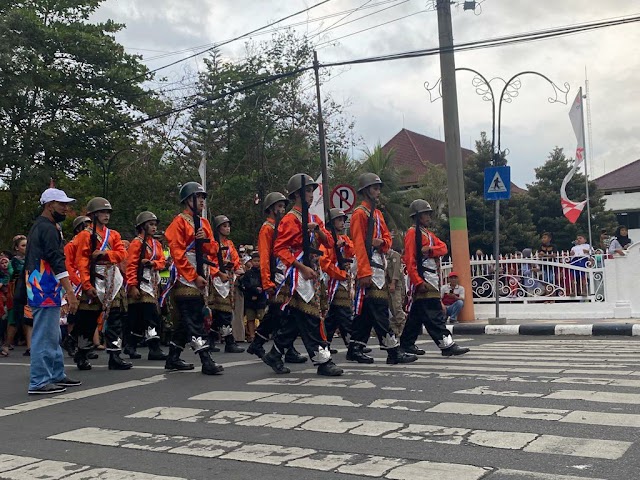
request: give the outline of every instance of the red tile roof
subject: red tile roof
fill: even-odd
[[[387,142],[381,149],[386,153],[392,149],[395,153],[393,162],[397,169],[404,174],[400,181],[400,187],[417,186],[426,173],[428,164],[445,166],[445,142],[408,130],[404,128]],[[463,164],[476,152],[461,147]],[[521,193],[527,191],[512,183],[512,193]]]
[[[595,181],[599,189],[607,191],[634,189],[640,188],[640,159],[639,159],[604,175],[594,180]]]

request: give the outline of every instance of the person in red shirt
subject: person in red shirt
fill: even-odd
[[[287,322],[286,310],[281,307],[288,302],[289,296],[288,291],[284,284],[286,267],[276,259],[273,250],[274,243],[277,236],[278,225],[284,214],[288,201],[286,197],[280,192],[271,192],[266,196],[263,204],[264,212],[267,217],[259,231],[258,238],[258,252],[260,259],[260,268],[262,288],[267,295],[268,307],[256,331],[254,339],[247,349],[247,353],[255,355],[261,358],[265,355],[264,345],[277,330],[283,322]],[[303,363],[307,361],[307,357],[299,353],[295,348],[292,341],[291,345],[287,347],[284,359],[285,363]],[[296,338],[299,333],[294,323],[291,328],[296,328]]]
[[[335,244],[334,248],[328,249],[323,246],[319,247],[323,254],[320,258],[320,265],[322,269],[329,277],[327,289],[329,309],[325,318],[325,326],[328,340],[330,344],[338,327],[346,346],[348,346],[351,334],[353,317],[351,291],[351,266],[354,256],[354,244],[344,232],[347,216],[344,211],[338,208],[332,208],[329,213],[329,219],[336,234],[334,238]],[[340,252],[341,258],[341,263],[336,252]]]
[[[440,296],[440,258],[448,252],[447,246],[432,232],[427,229],[431,221],[432,209],[427,201],[419,199],[412,202],[410,206],[410,214],[415,223],[407,232],[405,236],[405,247],[404,260],[409,278],[410,286],[410,311],[400,341],[401,346],[404,351],[422,355],[425,351],[416,347],[415,343],[424,325],[435,344],[440,348],[443,356],[461,355],[468,352],[469,348],[461,348],[454,342],[451,334],[447,328]]]
[[[290,372],[281,359],[286,348],[291,345],[296,335],[296,326],[299,331],[306,349],[317,370],[318,375],[339,376],[344,372],[332,361],[321,317],[319,298],[319,267],[314,250],[321,244],[330,249],[334,246],[333,238],[325,228],[323,222],[317,216],[309,214],[307,219],[303,219],[303,201],[307,205],[312,202],[314,189],[319,185],[307,174],[297,174],[290,178],[287,187],[290,199],[294,202],[294,206],[280,221],[274,246],[274,254],[286,267],[291,296],[288,306],[289,310],[289,319],[274,335],[274,345],[270,352],[263,356],[263,361],[277,373],[281,374]],[[303,249],[306,243],[310,246],[307,252]],[[307,231],[303,227],[303,220],[307,225]]]
[[[353,331],[347,354],[347,360],[363,363],[374,363],[373,357],[366,355],[363,350],[366,346],[373,326],[379,341],[380,348],[387,351],[387,364],[409,363],[418,360],[416,356],[400,351],[397,340],[390,326],[389,317],[389,295],[385,275],[386,258],[384,254],[391,248],[392,239],[381,211],[376,208],[381,192],[382,182],[378,175],[371,173],[363,173],[358,179],[358,192],[363,198],[362,203],[355,209],[351,219],[350,231],[355,250],[357,268],[356,291]]]
[[[146,211],[140,213],[136,219],[137,236],[131,241],[127,254],[126,279],[128,290],[128,315],[129,321],[128,352],[131,358],[140,357],[136,350],[136,344],[144,338],[149,349],[148,360],[167,360],[167,355],[160,349],[160,339],[158,333],[161,320],[158,303],[158,289],[160,281],[159,272],[167,266],[161,243],[153,237],[157,231],[158,220],[154,212]]]
[[[217,334],[225,345],[224,349],[225,353],[241,353],[245,350],[238,346],[234,337],[232,327],[234,304],[234,289],[235,277],[245,273],[238,253],[233,242],[229,237],[231,230],[231,223],[228,217],[224,215],[219,215],[214,218],[215,237],[219,245],[216,260],[219,273],[213,279],[212,284],[213,288],[210,288],[209,302],[212,309],[213,322],[209,336],[210,345],[214,345],[214,334]]]
[[[176,281],[168,286],[178,317],[165,366],[166,370],[190,370],[195,367],[181,359],[180,355],[188,343],[194,352],[198,354],[202,363],[202,373],[208,375],[220,374],[223,370],[222,366],[215,363],[210,355],[210,347],[205,338],[204,326],[205,316],[210,313],[205,304],[210,277],[218,275],[219,271],[213,262],[218,251],[218,243],[214,241],[212,229],[207,219],[200,217],[205,205],[207,194],[203,187],[196,182],[188,182],[181,187],[179,197],[185,210],[176,216],[165,232],[173,262],[174,271],[172,275]],[[201,228],[196,228],[195,215],[199,218]],[[203,261],[199,264],[200,255]],[[166,289],[163,297],[168,293]]]
[[[74,241],[76,245],[75,265],[78,269],[82,292],[73,334],[79,348],[74,358],[79,370],[88,370],[92,367],[86,358],[93,346],[93,336],[100,316],[103,312],[106,319],[104,333],[107,351],[109,355],[109,369],[118,370],[126,370],[131,368],[132,364],[123,360],[120,356],[122,345],[122,330],[123,318],[126,314],[126,294],[123,287],[124,279],[118,266],[126,257],[126,251],[119,233],[107,227],[111,217],[112,209],[110,202],[103,197],[96,197],[89,201],[86,212],[91,219],[91,226],[77,234]]]

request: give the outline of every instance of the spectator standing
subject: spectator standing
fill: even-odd
[[[252,252],[250,260],[247,264],[249,268],[246,272],[240,279],[240,288],[244,296],[244,311],[246,318],[246,338],[247,342],[252,342],[255,336],[256,324],[256,320],[261,322],[266,306],[266,296],[263,291],[261,277],[259,256],[259,252]]]
[[[446,316],[451,324],[455,324],[458,323],[457,317],[464,305],[465,294],[465,290],[463,286],[459,285],[459,278],[457,272],[451,272],[448,276],[449,284],[441,286],[441,297]]]
[[[586,266],[592,250],[590,245],[587,241],[585,235],[579,234],[576,238],[574,246],[571,249],[571,258],[570,265],[583,268]],[[585,296],[587,295],[587,280],[586,273],[581,271],[572,271],[571,285],[571,294],[577,293],[578,295]]]
[[[405,285],[402,258],[400,254],[394,247],[387,252],[387,262],[386,277],[389,287],[389,297],[390,301],[389,305],[392,316],[390,323],[391,328],[397,337],[401,336],[406,320],[406,315],[403,309],[403,297],[405,293]]]
[[[616,253],[620,255],[625,255],[626,250],[633,242],[628,236],[628,230],[626,226],[618,226],[616,230],[615,237],[612,239],[608,250],[610,254]]]
[[[27,237],[23,235],[16,235],[13,240],[13,250],[14,256],[10,259],[9,271],[11,278],[9,286],[9,297],[13,298],[12,307],[8,313],[8,317],[7,336],[6,343],[9,348],[13,345],[16,334],[21,328],[27,344],[27,349],[23,355],[27,356],[30,354],[32,319],[24,319],[24,302],[14,296],[15,289],[24,289],[24,272],[25,256],[27,244]]]
[[[547,262],[552,262],[556,256],[557,253],[555,247],[551,244],[553,236],[550,232],[544,232],[541,236],[541,244],[538,250],[537,255],[538,259]],[[545,284],[545,288],[547,295],[551,294],[555,289],[555,272],[553,267],[547,264],[541,264],[542,280]]]
[[[82,382],[68,378],[64,372],[63,354],[60,345],[61,336],[60,323],[63,289],[67,292],[73,292],[65,264],[62,233],[59,223],[65,220],[68,206],[74,199],[70,198],[61,190],[50,188],[43,192],[40,201],[44,211],[35,221],[29,233],[25,258],[26,290],[28,305],[32,311],[33,321],[29,394],[51,394],[64,392],[68,386],[78,386]],[[78,306],[78,299],[72,293],[68,297],[69,313],[75,313]],[[23,292],[17,292],[17,298],[23,298]]]

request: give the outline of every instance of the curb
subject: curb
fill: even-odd
[[[447,325],[447,327],[452,334],[469,335],[521,335],[544,336],[570,335],[587,336],[640,336],[640,323],[636,324],[630,323],[605,323],[601,324],[528,324],[506,325],[464,324]]]

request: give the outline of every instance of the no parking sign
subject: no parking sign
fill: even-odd
[[[331,193],[331,204],[332,208],[339,208],[348,214],[352,212],[355,206],[356,200],[356,194],[355,190],[352,186],[345,184],[340,184],[333,189]]]

